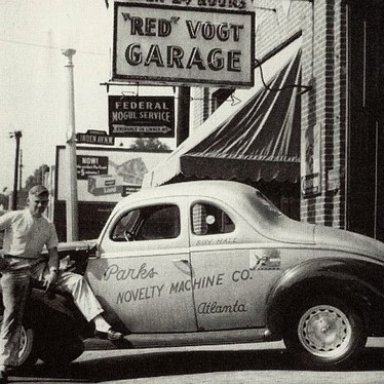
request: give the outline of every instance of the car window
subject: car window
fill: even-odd
[[[129,211],[121,217],[114,227],[111,237],[112,241],[136,241],[177,238],[180,233],[180,215],[179,208],[175,205],[155,205],[153,206],[143,207],[139,209]]]
[[[200,202],[193,205],[191,209],[192,232],[196,235],[208,235],[228,233],[233,232],[235,228],[235,226],[233,222],[230,218],[224,211],[217,207],[213,205],[206,203],[200,203]]]

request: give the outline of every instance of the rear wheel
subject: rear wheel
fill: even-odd
[[[366,335],[362,318],[357,310],[350,306],[345,305],[342,301],[330,296],[313,299],[306,304],[302,305],[292,317],[284,339],[286,346],[296,358],[307,366],[320,368],[337,367],[348,365],[358,354],[366,341]]]

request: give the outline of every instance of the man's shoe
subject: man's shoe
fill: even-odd
[[[6,372],[4,371],[0,371],[0,384],[7,384],[8,382],[8,376]]]
[[[95,337],[102,339],[105,339],[111,341],[118,341],[123,339],[124,337],[124,336],[121,332],[115,331],[111,328],[107,331],[109,332],[105,332],[95,331]]]
[[[107,334],[107,339],[111,341],[115,341],[122,340],[124,337],[125,336],[121,333],[112,329],[110,329]]]

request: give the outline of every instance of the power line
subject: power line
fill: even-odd
[[[57,50],[62,50],[62,48],[58,47],[41,44],[20,41],[16,40],[8,39],[1,39],[0,37],[0,41],[3,42],[14,44],[30,46],[42,48]],[[77,52],[85,54],[96,55],[102,56],[106,56],[107,54],[96,52],[87,51],[77,50]]]

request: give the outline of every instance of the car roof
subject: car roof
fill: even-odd
[[[229,195],[233,196],[237,196],[240,194],[254,192],[255,188],[249,186],[238,182],[219,180],[208,180],[204,181],[197,181],[183,182],[156,187],[143,189],[124,198],[118,203],[118,207],[149,199],[162,197],[189,196],[202,196],[220,198],[225,200],[229,198]]]

